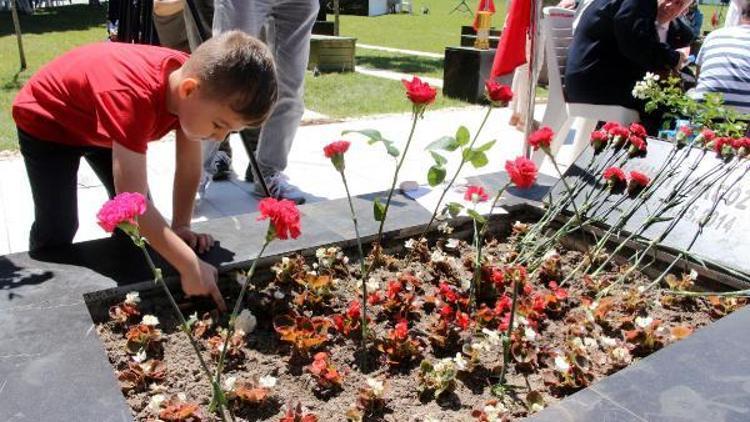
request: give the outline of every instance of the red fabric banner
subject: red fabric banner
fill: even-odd
[[[515,70],[515,68],[527,62],[526,53],[526,45],[530,22],[531,0],[512,0],[506,24],[504,28],[497,48],[491,73],[491,77],[501,76],[509,73]]]

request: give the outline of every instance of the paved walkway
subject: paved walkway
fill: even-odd
[[[357,48],[360,48],[374,50],[401,54],[418,56],[431,58],[444,59],[444,54],[412,50],[395,48],[358,43],[356,44]]]
[[[410,74],[392,71],[360,66],[355,66],[355,71],[362,74],[375,77],[399,81],[406,80],[411,80],[415,74]],[[426,77],[421,76],[420,79],[434,87],[443,88],[443,80],[438,78]]]
[[[300,128],[290,155],[287,173],[291,181],[307,193],[308,202],[345,197],[345,192],[338,174],[322,153],[323,146],[332,141],[344,138],[351,140],[352,145],[347,155],[347,177],[353,195],[385,190],[390,186],[395,161],[387,155],[381,144],[369,146],[360,135],[341,136],[341,131],[374,128],[403,148],[410,125],[411,114],[398,114],[327,124],[310,124]],[[16,156],[0,160],[0,254],[27,250],[28,231],[33,221],[33,205],[22,159]],[[414,180],[422,184],[426,182],[426,174],[433,161],[424,150],[425,146],[442,136],[454,134],[460,125],[465,125],[473,133],[479,125],[484,112],[482,107],[473,107],[428,111],[418,124],[414,140],[401,173],[400,180]],[[235,177],[230,180],[211,184],[204,199],[195,208],[194,221],[237,215],[254,211],[258,200],[250,194],[253,185]],[[494,110],[478,142],[481,143],[494,139],[498,140],[489,152],[490,164],[482,169],[465,168],[463,176],[482,174],[501,170],[505,160],[521,154],[522,134],[508,125],[509,109]],[[168,136],[161,140],[151,143],[148,154],[148,174],[152,195],[156,205],[167,219],[171,216],[171,195],[174,166],[174,137]],[[80,241],[103,237],[105,233],[97,226],[95,215],[102,203],[107,199],[105,190],[88,165],[82,160],[80,169],[78,194],[80,227],[75,240]],[[234,169],[237,174],[244,174],[248,161],[239,137],[235,135],[231,139],[234,155]],[[448,174],[452,172],[458,162],[458,154],[449,155]],[[543,168],[544,173],[553,174],[553,168]],[[537,119],[543,111],[543,106],[538,106]]]

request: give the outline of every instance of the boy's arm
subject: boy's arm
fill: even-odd
[[[216,284],[216,269],[198,258],[194,251],[172,230],[149,199],[146,212],[138,218],[141,233],[155,250],[180,272],[182,288],[186,295],[210,295],[222,311],[226,308],[220,292]],[[113,141],[113,174],[116,192],[138,192],[147,195],[147,187],[146,156],[130,150]]]
[[[176,129],[176,165],[173,186],[173,204],[172,229],[189,245],[200,253],[205,252],[213,246],[214,240],[210,235],[193,233],[190,228],[194,205],[195,196],[201,179],[202,171],[202,150],[201,141],[189,140],[182,130]]]

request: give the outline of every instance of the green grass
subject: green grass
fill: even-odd
[[[76,5],[37,10],[33,16],[20,16],[24,47],[28,68],[19,74],[20,64],[16,38],[10,12],[0,13],[0,85],[0,150],[17,149],[16,128],[11,116],[11,106],[16,93],[31,75],[44,64],[65,52],[79,45],[103,40],[107,36],[104,24],[106,17],[106,4],[98,7],[91,7],[87,5]]]
[[[402,14],[387,15],[375,17],[341,16],[340,35],[357,37],[359,43],[438,53],[443,53],[445,46],[460,45],[460,30],[462,25],[472,25],[473,17],[468,13],[459,12],[449,13],[460,0],[418,0],[413,2],[414,15]],[[497,11],[493,19],[493,26],[501,28],[505,17],[505,1],[499,0],[495,2]],[[473,12],[478,2],[477,0],[467,0]],[[421,13],[422,7],[430,8],[429,14],[425,15]],[[329,21],[334,19],[329,15]]]
[[[356,62],[358,66],[381,69],[427,77],[439,78],[443,78],[443,59],[406,55],[361,48],[357,48],[356,53]]]
[[[404,89],[401,82],[354,73],[325,73],[316,77],[308,72],[305,81],[305,106],[309,109],[335,118],[361,116],[375,114],[407,112],[411,110],[411,103],[406,99]],[[432,109],[449,107],[466,106],[464,102],[446,98],[439,92],[437,100],[431,107]]]

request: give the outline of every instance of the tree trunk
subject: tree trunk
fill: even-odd
[[[18,15],[16,4],[16,0],[10,0],[12,19],[13,21],[17,39],[20,61],[20,71],[26,70],[27,66],[23,45],[20,25],[20,21]]]

